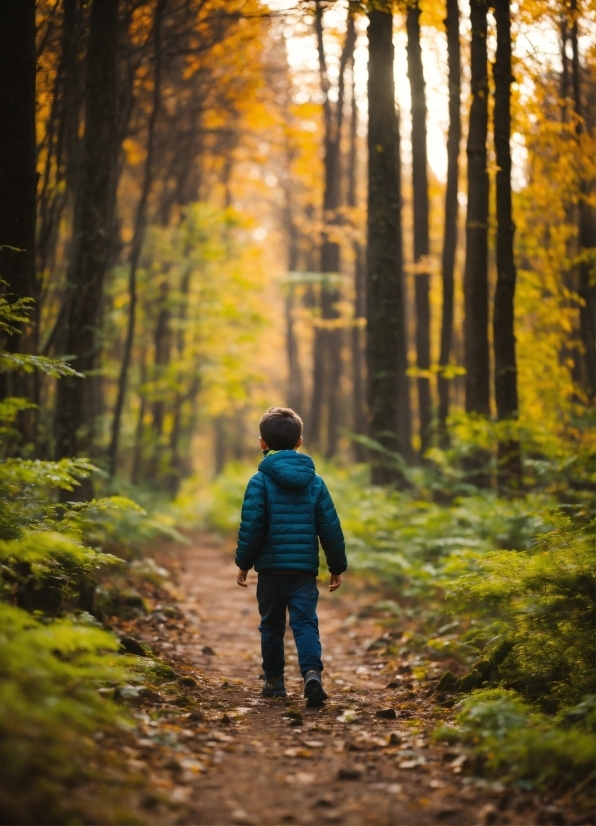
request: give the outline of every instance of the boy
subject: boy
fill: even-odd
[[[320,706],[327,698],[320,678],[323,668],[316,610],[318,595],[316,580],[319,564],[319,538],[324,551],[330,573],[329,591],[334,591],[341,585],[342,574],[347,568],[344,539],[338,516],[324,481],[315,472],[314,463],[309,456],[296,452],[302,443],[302,420],[291,408],[271,407],[259,422],[261,448],[265,456],[259,465],[258,472],[250,479],[245,493],[236,556],[238,586],[245,587],[248,571],[253,565],[258,573],[257,598],[261,621],[259,625],[265,678],[262,694],[269,697],[285,697],[283,640],[286,626],[286,608],[297,648],[300,669],[304,680],[304,694],[308,706]]]

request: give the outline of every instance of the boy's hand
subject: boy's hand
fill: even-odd
[[[237,584],[240,586],[245,588],[248,587],[246,580],[247,579],[248,571],[243,571],[245,570],[238,569],[237,578]]]
[[[342,582],[342,575],[331,574],[329,584],[329,591],[331,592],[337,590],[340,586]]]

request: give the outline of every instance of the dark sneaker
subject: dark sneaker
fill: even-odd
[[[262,695],[268,697],[277,697],[284,698],[287,696],[285,687],[284,678],[283,676],[269,679],[265,679],[262,690]]]
[[[319,672],[315,670],[311,670],[306,673],[304,680],[304,696],[307,700],[306,707],[314,707],[321,706],[328,696],[324,690],[322,684],[321,676]]]

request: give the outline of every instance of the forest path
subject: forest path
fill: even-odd
[[[326,668],[323,679],[330,698],[322,709],[306,709],[291,631],[286,635],[288,700],[262,699],[257,605],[255,597],[256,575],[251,571],[248,590],[236,586],[232,550],[205,537],[177,553],[179,604],[186,618],[185,632],[153,643],[155,650],[200,674],[200,712],[185,723],[187,740],[207,770],[174,776],[187,783],[178,794],[182,808],[174,807],[168,822],[217,826],[225,824],[431,824],[536,823],[535,803],[530,797],[488,784],[473,784],[462,772],[463,757],[451,748],[431,742],[429,735],[443,712],[426,695],[429,687],[414,679],[410,667],[396,653],[401,631],[388,636],[371,608],[380,595],[348,574],[334,595],[320,589],[319,616]],[[382,719],[375,715],[381,709],[396,709],[396,719]],[[287,717],[294,710],[302,716]]]

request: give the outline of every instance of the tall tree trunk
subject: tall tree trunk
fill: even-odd
[[[404,279],[403,238],[401,217],[402,193],[401,125],[401,114],[398,108],[396,114],[396,132],[395,161],[397,188],[399,195],[400,210],[398,215],[399,227],[399,257],[397,263],[401,287],[401,302],[403,306],[402,322],[403,326],[403,336],[399,337],[397,354],[398,364],[397,389],[397,431],[399,435],[401,454],[408,464],[412,465],[415,461],[415,456],[412,446],[412,421],[410,397],[411,389],[411,383],[408,374],[408,341],[406,317],[406,305]]]
[[[579,221],[578,234],[579,252],[585,256],[579,265],[579,276],[578,293],[582,301],[579,314],[580,328],[580,336],[583,352],[583,368],[581,372],[584,390],[589,399],[593,400],[596,395],[596,287],[591,270],[591,265],[585,254],[596,246],[596,216],[594,208],[590,202],[590,196],[593,189],[593,181],[589,183],[582,174],[580,181],[580,196],[578,205]],[[581,91],[581,69],[578,45],[578,17],[577,0],[571,0],[571,9],[572,20],[569,33],[572,50],[572,82],[574,109],[576,117],[576,132],[579,144],[585,128],[585,123]],[[579,151],[581,157],[582,149],[580,144]]]
[[[110,475],[114,476],[117,466],[121,421],[128,381],[128,373],[132,357],[136,319],[137,291],[137,271],[145,234],[148,200],[154,176],[155,130],[160,105],[162,56],[161,51],[161,27],[167,0],[158,0],[153,26],[154,52],[154,67],[152,107],[148,122],[147,135],[147,150],[141,191],[137,207],[129,256],[129,309],[126,335],[118,382],[117,396],[114,410],[108,456]]]
[[[135,431],[135,438],[131,474],[131,480],[132,484],[137,484],[139,480],[141,472],[143,455],[143,445],[144,423],[145,414],[147,406],[147,401],[144,387],[147,373],[145,351],[141,355],[139,387],[137,389],[140,399],[139,411]]]
[[[97,331],[105,275],[109,260],[113,212],[116,193],[115,175],[119,145],[117,115],[118,0],[94,0],[91,7],[86,76],[85,105],[85,133],[83,138],[81,180],[76,209],[78,217],[73,247],[73,259],[68,275],[70,297],[67,321],[66,351],[76,356],[76,368],[85,374],[93,369],[100,346]],[[55,425],[57,457],[75,456],[82,450],[88,450],[90,425],[85,416],[84,381],[74,376],[58,382]]]
[[[393,20],[391,10],[372,9],[368,15],[369,67],[368,82],[369,126],[368,131],[368,211],[367,234],[367,356],[370,418],[370,436],[386,449],[403,455],[409,452],[408,434],[398,430],[399,404],[408,405],[407,394],[399,398],[400,373],[406,360],[406,343],[402,267],[401,202],[398,173],[399,137],[395,106]],[[404,477],[397,465],[376,454],[373,459],[372,479],[375,484],[405,483]]]
[[[46,269],[51,270],[54,260],[60,225],[65,209],[72,206],[73,195],[76,191],[76,178],[79,166],[79,126],[83,87],[81,78],[83,13],[79,0],[62,0],[62,31],[59,62],[53,92],[52,108],[50,113],[45,141],[46,158],[38,195],[39,227],[37,243],[37,270],[42,276]]]
[[[353,388],[353,430],[358,435],[367,435],[367,418],[365,390],[365,362],[364,331],[361,323],[366,318],[366,264],[364,251],[359,241],[354,241],[352,246],[354,257],[354,322],[351,332],[351,341]],[[352,58],[350,131],[349,140],[347,206],[353,208],[357,207],[358,141],[357,129],[358,123],[358,113],[355,90],[354,62]],[[363,445],[355,441],[353,448],[355,460],[361,462],[366,460],[367,454]]]
[[[468,169],[468,198],[466,224],[466,257],[464,277],[465,325],[466,411],[471,414],[490,415],[490,372],[488,326],[488,241],[489,183],[487,164],[488,89],[487,58],[487,0],[470,0],[471,31],[471,82],[472,102],[470,111],[467,147]],[[490,483],[484,468],[489,458],[483,451],[479,451],[467,464],[475,485],[486,486]]]
[[[171,349],[171,342],[169,292],[168,273],[165,273],[160,286],[158,301],[158,311],[154,333],[154,360],[153,381],[159,382],[170,361]],[[159,452],[161,438],[163,434],[163,424],[165,409],[164,400],[158,397],[152,407],[152,414],[156,457]]]
[[[35,123],[36,101],[36,43],[35,0],[0,0],[0,127],[0,276],[7,284],[0,286],[1,292],[11,294],[13,299],[24,297],[37,298],[35,271],[36,177],[36,144]],[[16,390],[21,393],[25,387],[21,381],[17,382],[18,387],[12,389],[4,374],[0,383],[0,395],[4,396]],[[15,350],[22,345],[22,335],[13,335],[5,346]],[[35,343],[37,322],[37,309],[33,307],[30,340]]]
[[[498,420],[504,421],[517,419],[518,411],[516,348],[514,325],[514,302],[516,278],[516,269],[514,257],[514,226],[512,213],[510,136],[511,132],[511,84],[513,80],[511,61],[511,28],[509,0],[493,0],[497,33],[496,57],[493,70],[494,82],[494,139],[497,169],[496,178],[497,239],[496,244],[497,281],[494,299],[493,332],[495,367],[495,397]],[[519,488],[521,484],[521,467],[520,446],[517,438],[511,437],[499,440],[498,449],[498,485],[501,492]]]
[[[342,370],[341,357],[342,331],[324,324],[339,317],[336,305],[340,297],[340,291],[330,283],[322,282],[321,289],[320,307],[323,326],[315,329],[314,348],[313,393],[309,437],[316,446],[321,444],[324,403],[327,399],[327,428],[326,455],[331,456],[337,452],[340,418],[339,390]],[[329,83],[323,37],[322,4],[316,1],[315,27],[317,38],[325,126],[324,151],[324,187],[323,208],[325,224],[333,224],[338,222],[337,210],[340,205],[341,159],[340,149],[343,119],[345,88],[345,70],[353,54],[356,38],[354,16],[349,14],[346,34],[340,60],[337,103],[332,107],[329,95]],[[320,253],[320,268],[322,273],[337,273],[339,269],[340,246],[324,232]]]
[[[461,55],[459,31],[459,9],[458,0],[447,0],[445,21],[447,40],[449,99],[449,123],[447,143],[447,173],[442,261],[442,278],[443,292],[438,387],[439,401],[438,418],[441,443],[446,445],[447,433],[446,421],[449,414],[450,396],[450,379],[446,377],[445,370],[449,365],[452,341],[454,306],[454,271],[457,242],[459,158],[461,136],[461,113],[460,109],[461,87]]]
[[[412,172],[413,194],[413,230],[415,277],[416,332],[417,369],[427,373],[417,377],[419,408],[421,456],[431,447],[432,430],[432,408],[429,372],[431,364],[430,341],[430,275],[424,265],[429,253],[429,205],[427,163],[427,134],[426,123],[427,109],[420,37],[420,7],[417,0],[415,4],[408,6],[406,19],[408,72],[412,104]]]
[[[285,305],[286,350],[288,377],[287,403],[291,408],[296,409],[300,407],[304,400],[303,379],[299,356],[299,344],[294,328],[293,312],[294,308],[294,286],[291,282],[286,286]],[[299,232],[294,219],[293,210],[293,201],[290,182],[286,190],[285,225],[288,247],[288,271],[292,273],[298,270],[299,250]]]

